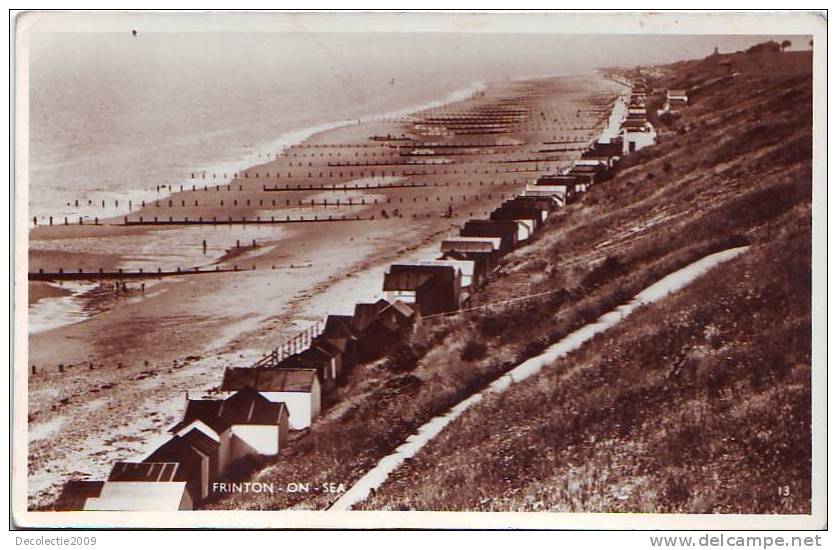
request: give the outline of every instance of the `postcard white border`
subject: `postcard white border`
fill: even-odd
[[[31,12],[17,18],[15,52],[15,219],[16,227],[14,287],[15,311],[13,390],[14,419],[27,418],[27,328],[28,205],[26,163],[28,95],[27,78],[28,37],[34,32],[94,32],[139,30],[165,32],[416,32],[719,35],[812,35],[816,45],[813,58],[814,125],[813,212],[812,395],[813,432],[812,515],[721,515],[438,512],[204,511],[169,513],[143,512],[26,512],[27,423],[15,422],[12,437],[12,513],[17,527],[60,527],[93,528],[122,527],[189,528],[328,528],[629,529],[823,529],[826,525],[826,334],[827,304],[819,298],[826,295],[826,91],[827,30],[824,15],[811,12],[759,13],[490,13],[229,13],[69,12],[48,14]]]

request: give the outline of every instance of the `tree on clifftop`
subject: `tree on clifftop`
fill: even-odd
[[[747,49],[745,53],[758,53],[775,52],[779,52],[782,50],[782,46],[778,42],[774,41],[769,41],[754,45]]]
[[[783,40],[781,44],[782,51],[784,52],[787,48],[791,47],[792,43],[788,40]]]

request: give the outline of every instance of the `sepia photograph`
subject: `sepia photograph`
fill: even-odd
[[[826,16],[818,12],[761,13],[117,12],[31,11],[13,17],[13,245],[12,522],[22,527],[527,528],[826,528],[825,90]]]

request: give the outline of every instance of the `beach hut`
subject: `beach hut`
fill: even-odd
[[[637,120],[627,119],[622,125],[623,148],[622,152],[623,156],[634,152],[655,144],[657,135],[655,130],[652,124],[646,120]]]
[[[460,236],[485,237],[497,237],[501,238],[500,253],[506,253],[516,248],[517,242],[518,226],[516,222],[509,220],[491,221],[493,220],[478,220],[474,219],[466,222],[464,226],[460,231]]]
[[[311,345],[307,348],[299,352],[286,357],[277,363],[273,368],[292,369],[314,369],[322,386],[336,379],[338,372],[338,366],[342,366],[342,361],[334,355],[336,347],[322,342],[318,345],[312,341]]]
[[[203,480],[210,483],[218,478],[230,465],[247,456],[256,455],[272,456],[278,453],[287,443],[289,424],[289,413],[285,403],[271,401],[250,387],[230,393],[219,394],[213,398],[188,399],[183,419],[169,430],[209,458]]]
[[[457,237],[448,237],[442,241],[441,248],[441,252],[456,252],[467,253],[471,252],[488,253],[496,253],[500,251],[501,239],[498,237],[478,237],[461,236]]]
[[[581,161],[576,162],[587,161],[603,165],[606,169],[612,169],[615,165],[619,157],[602,154],[594,148],[583,153]]]
[[[449,266],[459,270],[461,275],[461,285],[463,289],[471,289],[476,275],[475,270],[475,262],[472,260],[456,260],[450,259],[446,260],[438,259],[432,259],[430,260],[421,260],[417,263],[421,265],[436,265]]]
[[[287,408],[289,428],[293,430],[301,430],[309,427],[320,411],[321,401],[321,386],[315,369],[293,369],[269,367],[229,367],[225,369],[221,387],[221,391],[239,391],[250,387],[270,401],[276,403],[284,403]]]
[[[461,271],[455,267],[446,265],[398,264],[392,264],[385,275],[383,287],[384,293],[390,301],[399,301],[413,305],[415,310],[423,316],[454,311],[460,307],[461,293]]]
[[[358,357],[360,361],[365,362],[379,357],[397,341],[402,337],[402,331],[404,327],[400,321],[401,316],[397,310],[392,309],[391,304],[388,300],[382,299],[374,303],[362,303],[356,304],[352,321],[360,336],[358,344]]]
[[[617,159],[623,155],[624,146],[623,145],[623,140],[621,136],[613,136],[615,137],[601,138],[594,144],[593,151],[604,156],[614,157]]]
[[[577,163],[568,173],[568,175],[575,176],[577,180],[582,182],[588,186],[607,180],[611,177],[611,172],[604,164],[593,161],[588,164]]]
[[[352,316],[346,315],[328,315],[325,324],[323,331],[318,337],[329,341],[333,345],[341,349],[341,367],[345,368],[355,364],[357,357],[357,344],[359,337],[358,331],[352,323]]]
[[[474,280],[477,284],[482,281],[495,267],[499,254],[500,239],[491,237],[482,238],[478,237],[450,237],[442,241],[440,259],[467,260],[474,262]]]
[[[414,325],[416,312],[412,307],[405,303],[398,300],[396,300],[390,303],[389,309],[391,309],[392,314],[397,323],[403,328],[411,329]]]
[[[491,220],[504,220],[527,219],[531,219],[537,228],[545,222],[549,214],[549,210],[541,206],[533,204],[528,204],[524,202],[507,202],[494,210],[490,216]]]
[[[522,213],[528,217],[534,219],[539,226],[546,221],[552,208],[555,207],[547,202],[540,199],[548,204],[540,204],[532,200],[527,200],[521,196],[513,200],[507,201],[494,210],[497,211],[508,210]]]
[[[525,196],[521,195],[509,202],[512,204],[530,204],[548,212],[552,211],[558,206],[556,202],[548,197],[539,197]]]
[[[576,174],[559,174],[545,175],[538,178],[534,184],[528,184],[525,190],[526,196],[552,196],[565,205],[574,201],[578,194],[586,190],[592,179],[589,174]]]
[[[186,488],[190,495],[192,502],[197,502],[208,496],[209,484],[213,481],[210,477],[211,463],[210,457],[179,435],[174,435],[145,458],[142,462],[147,463],[174,463],[179,465],[178,472],[178,480],[186,482]]]
[[[105,481],[83,480],[69,480],[63,485],[60,497],[56,502],[55,507],[56,511],[77,511],[84,510],[87,500],[93,498],[98,498],[101,494]]]
[[[664,111],[676,111],[684,107],[688,106],[688,95],[686,90],[682,89],[669,89],[666,93],[666,99],[663,108]]]
[[[145,461],[141,463],[133,462],[117,462],[113,467],[107,480],[102,486],[98,496],[85,499],[84,510],[95,511],[172,511],[193,509],[195,489],[190,490],[190,484],[194,484],[195,474],[189,467],[175,462],[157,462]]]

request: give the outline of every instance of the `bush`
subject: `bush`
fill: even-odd
[[[766,42],[760,43],[750,47],[746,51],[747,54],[754,53],[777,52],[783,51],[781,44],[775,41],[768,41]]]
[[[581,284],[586,288],[595,288],[607,282],[611,279],[625,273],[626,271],[625,267],[616,256],[608,255],[604,261],[585,276]]]
[[[386,365],[387,369],[397,373],[409,372],[416,368],[420,357],[418,353],[408,344],[402,344],[395,349],[387,360]]]
[[[690,496],[690,492],[686,484],[682,478],[669,475],[665,483],[664,495],[669,504],[674,508],[681,506],[686,503]]]
[[[470,362],[484,358],[487,354],[487,345],[481,341],[469,340],[461,351],[460,357],[462,360]]]
[[[519,362],[541,354],[549,347],[550,343],[547,338],[538,338],[527,343],[519,357]]]

